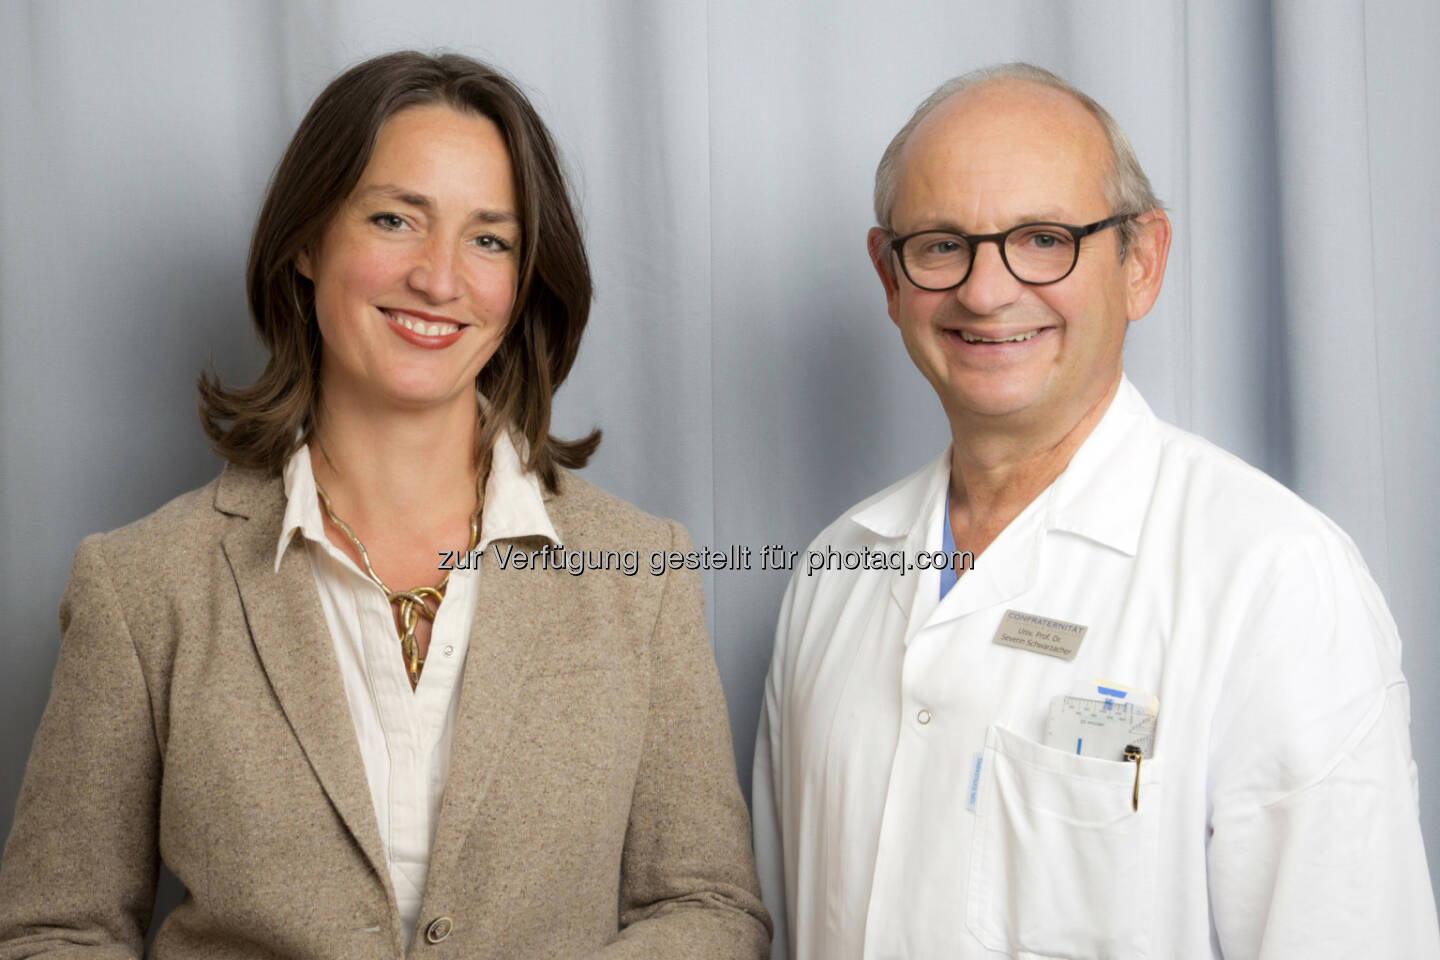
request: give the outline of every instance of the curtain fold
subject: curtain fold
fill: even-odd
[[[1293,451],[1293,486],[1325,509],[1355,538],[1378,580],[1385,581],[1388,562],[1384,492],[1385,459],[1382,432],[1374,427],[1382,419],[1374,290],[1368,89],[1364,12],[1359,4],[1308,4],[1294,0],[1277,0],[1272,7],[1279,195],[1276,214],[1281,230],[1283,312],[1279,322],[1287,348],[1283,355],[1284,378],[1289,387],[1290,446]]]

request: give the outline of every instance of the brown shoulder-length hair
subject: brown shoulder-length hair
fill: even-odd
[[[315,428],[320,396],[320,336],[314,309],[314,286],[297,269],[296,256],[314,245],[363,174],[383,123],[404,107],[440,103],[489,118],[499,128],[509,151],[522,234],[515,306],[502,342],[476,379],[489,402],[475,439],[475,460],[484,470],[498,432],[512,424],[526,440],[525,463],[553,492],[559,467],[582,468],[599,444],[600,431],[570,442],[549,435],[552,395],[571,370],[588,316],[593,286],[581,235],[552,137],[526,97],[509,78],[483,63],[455,54],[433,56],[406,50],[368,60],[342,73],[321,93],[300,124],[273,177],[252,237],[247,270],[248,307],[270,359],[257,381],[249,386],[226,388],[212,370],[198,378],[200,417],[217,452],[232,463],[279,473],[300,437],[307,441]]]

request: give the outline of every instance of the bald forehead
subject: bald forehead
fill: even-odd
[[[1013,141],[1019,149],[1040,141],[1085,163],[1097,177],[1103,177],[1112,163],[1109,143],[1102,124],[1079,100],[1062,90],[1018,78],[998,78],[958,92],[936,108],[919,124],[901,156],[907,168],[912,157],[939,145],[962,151],[969,144]]]
[[[983,232],[1026,220],[1055,220],[1079,223],[1107,216],[1106,182],[1112,162],[1110,145],[1102,124],[1080,101],[1064,91],[1024,80],[999,78],[959,92],[933,109],[913,131],[899,158],[898,180],[890,226],[895,229],[939,228]]]

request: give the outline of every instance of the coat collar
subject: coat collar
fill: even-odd
[[[1071,532],[1134,556],[1159,465],[1160,447],[1158,420],[1130,381],[1124,376],[1107,410],[1060,476],[1036,498],[1048,500],[1043,524],[1046,529]],[[928,520],[938,520],[950,477],[950,448],[918,472],[854,508],[849,519],[886,539],[907,539],[917,527],[926,529],[920,547],[938,542],[938,528],[932,538]]]
[[[1159,470],[1161,454],[1161,435],[1157,418],[1128,378],[1123,378],[1110,407],[1055,483],[1046,527],[1076,534],[1134,557]]]
[[[1057,531],[1082,536],[1133,557],[1152,494],[1160,456],[1158,421],[1130,382],[1124,378],[1104,415],[1059,477],[1021,512],[942,601],[938,599],[938,573],[918,572],[890,577],[891,596],[907,618],[906,643],[935,616],[949,619],[1004,602],[1025,592],[1034,583],[1046,535]],[[902,549],[907,562],[922,552],[938,551],[951,469],[949,448],[918,472],[856,507],[849,515],[852,521],[891,543],[884,549]]]

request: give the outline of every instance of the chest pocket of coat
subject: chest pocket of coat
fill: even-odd
[[[1035,743],[999,726],[988,728],[976,814],[976,831],[971,856],[966,922],[971,932],[989,949],[1025,957],[1104,958],[1145,958],[1149,953],[1157,840],[1163,778],[1163,760],[1142,761],[1138,811],[1131,808],[1136,772],[1134,763],[1081,757]]]

